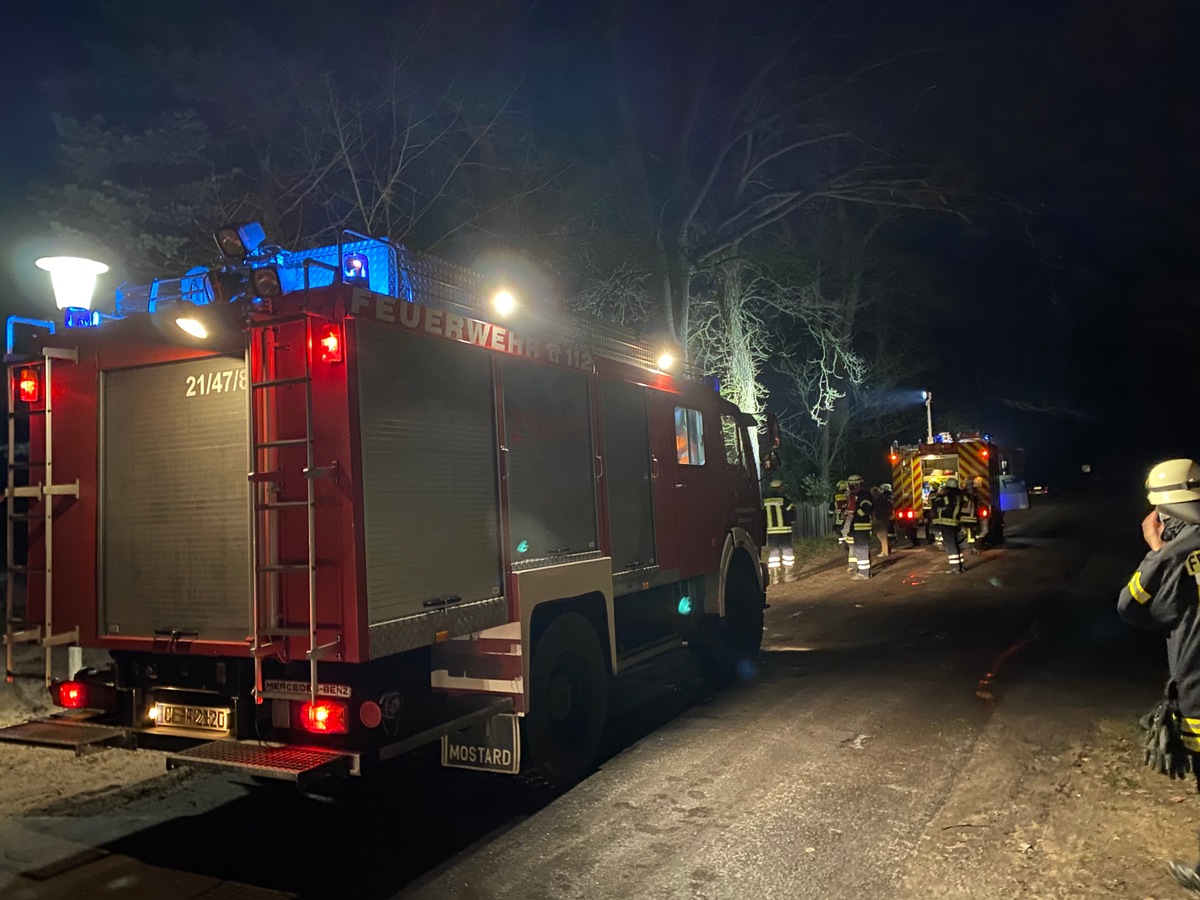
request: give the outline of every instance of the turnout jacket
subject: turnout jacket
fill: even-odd
[[[852,529],[857,532],[869,532],[873,530],[873,502],[869,492],[861,489],[855,496],[852,515]]]
[[[1160,550],[1148,552],[1118,597],[1118,613],[1130,624],[1147,629],[1168,629],[1167,647],[1170,676],[1178,688],[1180,708],[1184,719],[1182,740],[1189,750],[1200,753],[1200,614],[1200,526],[1181,523],[1175,520],[1164,530],[1163,537],[1166,542]]]
[[[960,490],[955,488],[947,488],[942,492],[936,495],[932,503],[933,525],[957,526],[961,520],[963,503]]]

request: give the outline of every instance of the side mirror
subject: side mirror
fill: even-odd
[[[781,439],[777,416],[773,413],[766,413],[766,422],[767,444],[768,450],[777,450],[781,444]]]

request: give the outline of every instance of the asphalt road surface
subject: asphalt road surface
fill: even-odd
[[[0,789],[0,898],[103,897],[726,898],[1002,897],[1065,896],[1176,896],[1161,866],[1166,851],[1188,853],[1193,806],[1123,771],[1135,755],[1123,726],[1161,687],[1161,645],[1156,638],[1131,635],[1112,613],[1116,589],[1140,556],[1135,525],[1098,533],[1095,502],[1045,503],[1012,518],[1007,544],[968,559],[968,572],[953,575],[933,548],[904,549],[877,563],[873,579],[853,582],[838,561],[811,561],[798,582],[770,589],[764,645],[757,673],[725,689],[707,681],[684,650],[644,666],[616,685],[606,759],[584,783],[556,797],[513,779],[439,769],[433,750],[404,760],[382,782],[336,782],[317,796],[259,787],[224,776],[163,774],[156,754],[113,750],[76,760],[51,749],[0,747],[0,769],[15,785]],[[1112,822],[1135,832],[1141,809],[1157,823],[1168,850],[1127,842],[1114,852]],[[1107,757],[1086,745],[1105,716],[1114,722]]]

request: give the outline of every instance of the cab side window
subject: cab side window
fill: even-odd
[[[682,407],[674,407],[677,464],[703,466],[705,462],[703,438],[703,414],[698,410]]]

